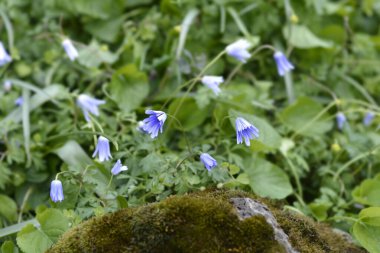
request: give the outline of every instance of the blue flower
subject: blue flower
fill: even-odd
[[[346,122],[346,118],[344,114],[342,112],[338,112],[336,116],[337,123],[338,129],[342,130],[345,122]]]
[[[100,162],[107,161],[111,158],[112,158],[110,151],[110,149],[109,140],[106,138],[102,136],[99,136],[97,145],[92,157],[95,157],[98,153],[98,157]]]
[[[4,47],[2,42],[0,42],[0,66],[2,66],[12,61],[12,60],[11,56],[7,53]]]
[[[118,175],[121,171],[125,171],[129,169],[128,168],[127,166],[123,166],[119,158],[115,164],[112,169],[111,172],[114,175]]]
[[[9,80],[5,80],[3,84],[4,90],[6,91],[10,91],[12,87],[12,82]]]
[[[254,126],[246,120],[244,118],[238,117],[235,122],[236,126],[237,140],[237,144],[243,143],[243,137],[246,145],[246,146],[250,146],[250,139],[258,138],[259,136],[259,130]]]
[[[67,38],[63,40],[62,45],[67,54],[71,61],[73,61],[79,56],[78,52],[74,46],[73,45],[70,39]]]
[[[20,106],[23,104],[23,97],[19,96],[21,97],[19,97],[14,101],[15,105]]]
[[[375,116],[376,115],[372,112],[367,112],[363,120],[363,123],[365,126],[369,126],[372,122]]]
[[[277,67],[278,73],[280,76],[284,76],[286,72],[288,72],[294,69],[294,67],[289,61],[283,53],[279,51],[277,51],[276,53],[275,51],[274,57]]]
[[[203,76],[201,80],[203,84],[207,86],[208,88],[212,89],[216,96],[217,95],[221,92],[221,91],[219,87],[220,84],[224,82],[224,81],[223,77],[219,76]]]
[[[226,49],[227,54],[233,57],[239,61],[243,63],[246,63],[247,61],[251,56],[247,49],[252,45],[245,39],[241,39],[227,46]]]
[[[63,189],[62,184],[60,180],[54,180],[51,182],[50,195],[50,196],[53,202],[60,202],[64,200]]]
[[[82,94],[78,96],[77,101],[78,106],[82,109],[84,116],[87,122],[91,121],[90,120],[89,113],[90,113],[96,116],[99,116],[99,113],[98,106],[103,104],[106,102],[103,100],[95,99],[85,94]]]
[[[146,109],[145,113],[151,116],[143,120],[144,125],[142,127],[143,130],[149,134],[150,134],[151,138],[156,138],[158,135],[159,130],[162,134],[164,123],[167,117],[166,113],[161,111],[147,110]]]
[[[201,161],[204,165],[207,170],[211,171],[213,168],[217,166],[217,161],[211,156],[207,153],[203,153],[200,155],[200,159]]]

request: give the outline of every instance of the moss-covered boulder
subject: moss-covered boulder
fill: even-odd
[[[278,239],[275,231],[279,229],[284,232],[295,252],[304,252],[317,253],[321,252],[352,253],[366,252],[350,243],[325,225],[318,224],[305,217],[284,211],[275,203],[260,199],[256,202],[264,204],[263,210],[268,210],[278,223],[278,228],[274,228],[263,215],[258,215],[242,217],[241,212],[234,204],[237,198],[243,198],[258,199],[251,195],[243,192],[236,192],[215,191],[195,193],[183,196],[173,196],[161,202],[135,208],[127,208],[111,214],[91,219],[65,233],[59,241],[48,251],[49,253],[80,252],[145,252],[153,253],[157,252],[174,253],[231,252],[274,253],[289,252]]]

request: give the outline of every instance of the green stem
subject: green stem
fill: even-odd
[[[179,126],[181,129],[183,135],[185,139],[186,144],[188,148],[189,153],[192,154],[192,149],[190,143],[183,127],[179,120],[173,116],[169,114],[167,114],[169,117],[176,121],[176,122]]]
[[[300,199],[303,199],[303,191],[299,176],[291,160],[284,154],[283,155],[285,159],[289,165],[291,169],[291,171],[296,182],[297,189]]]
[[[193,88],[198,80],[203,76],[206,71],[216,62],[227,52],[225,51],[223,51],[217,55],[211,62],[207,64],[205,68],[196,76],[190,84],[190,85],[183,97],[181,99],[175,111],[172,116],[175,117],[180,109],[185,99]]]
[[[337,172],[336,172],[334,177],[333,180],[336,181],[341,173],[346,170],[349,166],[357,161],[362,159],[372,154],[374,154],[375,151],[380,148],[380,145],[375,146],[372,150],[365,152],[362,153],[353,158],[342,166],[342,167],[339,168]]]
[[[321,117],[332,107],[337,103],[337,101],[333,101],[319,113],[311,120],[309,121],[293,134],[293,135],[289,138],[293,140],[299,133],[306,129],[310,126],[317,120]]]

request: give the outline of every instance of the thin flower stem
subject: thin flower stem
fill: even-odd
[[[177,87],[175,91],[173,93],[173,97],[168,98],[163,105],[162,105],[160,110],[162,111],[165,107],[170,101],[181,89],[185,87],[191,82],[195,81],[196,80],[192,79],[187,82]]]
[[[178,163],[175,168],[176,171],[182,163],[188,159],[194,156],[196,154],[192,153],[188,155],[179,162]]]
[[[230,82],[232,79],[244,64],[245,63],[239,63],[233,70],[229,75],[224,83],[223,82],[224,86],[225,86],[230,83]],[[269,45],[262,45],[254,50],[251,54],[250,60],[251,59],[257,54],[261,51],[265,49],[269,49],[275,52],[276,50],[273,46]]]
[[[33,185],[31,188],[30,186],[24,196],[23,201],[20,208],[19,213],[18,219],[18,223],[22,222],[22,217],[23,211],[30,196],[34,189]]]
[[[107,190],[108,190],[112,182],[113,178],[114,175],[112,174],[108,184],[107,186]]]
[[[175,117],[182,105],[185,99],[193,88],[197,82],[206,71],[223,56],[226,52],[227,51],[223,51],[217,55],[211,62],[207,64],[205,68],[191,81],[193,82],[189,82],[190,84],[190,85],[186,92],[180,101],[175,111],[172,116]]]
[[[94,135],[96,140],[96,135],[101,135],[105,137],[111,141],[112,142],[114,142],[113,138],[101,132],[95,131],[75,131],[77,132],[73,132],[62,134],[52,136],[46,139],[45,142],[47,142],[51,141],[55,139],[69,136],[74,135],[79,135],[83,134]],[[95,143],[96,146],[96,141]]]
[[[329,218],[327,219],[330,220],[345,220],[353,222],[357,222],[360,220],[352,217],[344,216],[334,216]]]
[[[303,191],[299,176],[291,160],[284,154],[283,155],[288,164],[291,169],[291,171],[295,180],[297,188],[298,193],[300,198],[303,199]]]
[[[317,120],[325,114],[329,109],[335,105],[336,105],[337,101],[333,101],[327,106],[318,114],[311,120],[304,125],[293,134],[293,135],[289,138],[293,140],[299,133],[306,129],[310,126]]]
[[[182,132],[185,139],[186,144],[188,148],[189,153],[192,154],[192,149],[190,143],[188,139],[185,131],[182,125],[178,119],[173,116],[169,114],[166,115],[168,116],[174,120],[175,120],[177,124],[178,124],[181,129]]]
[[[362,153],[353,158],[338,169],[338,170],[333,178],[334,181],[336,181],[342,172],[343,173],[348,167],[349,169],[349,166],[357,161],[362,159],[366,157],[375,153],[375,151],[379,149],[380,147],[380,145],[377,145],[369,151],[365,152]]]
[[[66,173],[74,174],[72,173],[74,172],[68,171],[63,171],[58,173],[57,172],[55,179],[56,180],[58,180],[59,175]]]

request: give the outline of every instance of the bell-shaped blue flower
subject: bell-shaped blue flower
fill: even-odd
[[[145,113],[151,116],[143,120],[144,125],[142,127],[143,130],[149,134],[150,134],[151,138],[155,138],[158,136],[159,130],[162,134],[164,123],[167,117],[166,113],[161,111],[147,110],[146,109]]]
[[[9,91],[11,90],[12,86],[12,82],[9,80],[5,80],[3,84],[3,86],[4,90],[8,92]]]
[[[67,38],[63,40],[62,45],[66,53],[70,59],[72,61],[73,61],[79,56],[78,52],[72,43],[70,39]]]
[[[259,136],[259,130],[254,126],[246,120],[244,118],[238,117],[235,122],[236,127],[237,139],[237,144],[243,143],[243,137],[246,145],[246,146],[250,146],[250,139],[258,138]]]
[[[339,130],[342,130],[346,121],[346,117],[345,116],[342,112],[338,112],[336,116],[337,126]]]
[[[21,97],[19,97],[14,101],[15,105],[20,106],[23,104],[23,97],[19,96]]]
[[[107,161],[111,158],[112,158],[110,151],[110,149],[109,140],[106,138],[102,136],[99,136],[97,145],[92,157],[95,157],[98,153],[98,157],[100,162]]]
[[[118,175],[120,172],[128,170],[128,167],[127,166],[123,166],[119,158],[115,164],[112,169],[111,172],[114,175]]]
[[[63,189],[61,181],[56,179],[51,182],[50,195],[51,198],[53,202],[60,202],[64,200]]]
[[[280,76],[284,76],[285,74],[286,73],[294,69],[294,67],[289,61],[283,53],[279,51],[277,51],[276,53],[275,51],[274,57],[277,67],[278,73]]]
[[[0,42],[0,66],[2,66],[12,61],[12,60],[11,56],[7,53],[2,42]]]
[[[372,122],[375,116],[376,115],[372,112],[367,112],[363,120],[363,123],[365,126],[369,126]]]
[[[200,159],[201,161],[204,165],[207,170],[211,171],[213,168],[217,166],[217,161],[211,156],[207,153],[203,153],[200,155]]]
[[[85,118],[88,123],[90,120],[89,113],[90,113],[95,116],[99,116],[99,111],[98,106],[106,103],[105,102],[104,100],[95,99],[85,94],[82,94],[78,96],[77,100],[77,104],[82,110]]]
[[[241,39],[227,46],[226,49],[227,54],[234,58],[243,63],[246,63],[247,61],[251,56],[251,55],[248,51],[248,49],[251,45],[248,41],[244,39]]]
[[[209,88],[217,95],[221,92],[221,89],[219,87],[220,84],[224,82],[224,80],[222,76],[203,76],[201,80],[202,83]]]

